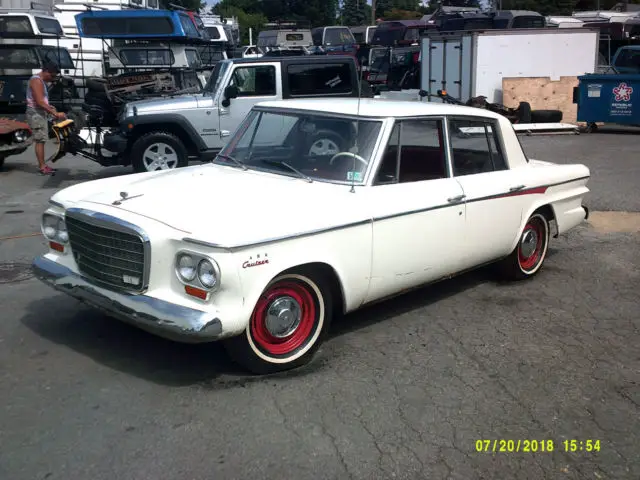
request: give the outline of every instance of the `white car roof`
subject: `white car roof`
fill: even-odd
[[[362,117],[375,117],[379,118],[396,117],[405,117],[449,115],[475,116],[502,120],[503,116],[485,109],[434,102],[402,101],[364,98],[359,100],[355,98],[327,98],[305,99],[294,99],[260,102],[255,106],[264,107],[314,111],[347,115],[358,115]]]

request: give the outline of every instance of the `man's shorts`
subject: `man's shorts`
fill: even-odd
[[[45,143],[48,139],[48,123],[47,119],[44,114],[28,107],[26,114],[27,122],[31,128],[33,137],[33,141],[37,143]]]

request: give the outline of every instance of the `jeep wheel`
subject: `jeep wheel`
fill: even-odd
[[[150,132],[137,139],[133,145],[130,158],[135,172],[151,172],[161,170],[168,170],[188,166],[188,156],[186,148],[177,136],[167,132]]]

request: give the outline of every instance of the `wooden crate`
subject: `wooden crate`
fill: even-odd
[[[573,103],[573,88],[578,86],[578,78],[574,76],[565,76],[554,82],[548,77],[503,78],[502,82],[503,96],[503,104],[508,107],[517,107],[520,102],[527,102],[531,104],[532,110],[559,110],[563,112],[563,123],[579,124],[577,120],[577,105]]]

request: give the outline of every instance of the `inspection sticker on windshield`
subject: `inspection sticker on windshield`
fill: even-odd
[[[347,171],[347,180],[350,181],[362,181],[362,173],[360,172],[349,171],[348,173]]]

